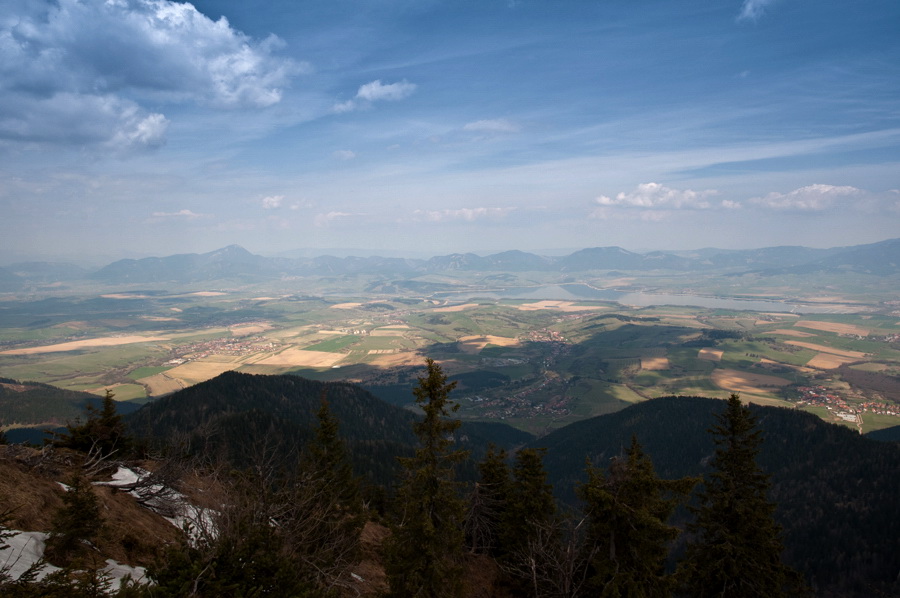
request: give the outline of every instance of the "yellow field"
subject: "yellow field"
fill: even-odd
[[[736,370],[726,369],[716,369],[712,374],[711,378],[716,385],[723,389],[739,393],[762,394],[766,393],[768,389],[784,386],[791,383],[790,381],[780,377],[742,372]]]
[[[704,348],[699,350],[698,354],[698,358],[711,361],[721,361],[724,351],[710,348]]]
[[[858,359],[839,355],[827,353],[819,353],[806,364],[810,367],[821,369],[835,369],[846,363],[857,361]]]
[[[459,338],[460,349],[467,353],[474,354],[480,352],[486,345],[491,344],[502,346],[513,346],[518,344],[518,340],[514,338],[487,335],[485,336],[467,336]]]
[[[346,358],[346,354],[318,351],[312,351],[293,348],[289,348],[275,355],[253,362],[257,364],[268,365],[293,366],[318,367],[329,367],[334,365]]]
[[[837,349],[822,345],[798,341],[786,341],[786,344],[797,346],[810,349],[821,352],[854,359],[859,360],[865,358],[866,353],[855,351]]]
[[[670,366],[667,357],[649,357],[647,358],[641,358],[641,369],[648,370],[667,370]]]
[[[362,303],[342,303],[336,304],[330,306],[331,309],[353,309],[358,307],[362,305]]]
[[[267,324],[256,324],[254,325],[249,325],[232,327],[230,330],[233,336],[246,336],[258,334],[271,328],[271,325]]]
[[[424,363],[424,357],[420,354],[414,351],[407,351],[390,354],[382,354],[377,356],[369,363],[374,366],[387,368],[399,366],[422,366]]]
[[[213,361],[197,360],[178,366],[167,371],[163,374],[173,379],[183,382],[185,386],[190,386],[213,378],[227,371],[231,371],[240,367],[241,363],[233,361]]]
[[[172,378],[165,373],[160,373],[137,380],[137,382],[147,387],[149,396],[158,396],[178,391],[187,386],[179,380]]]
[[[432,311],[437,312],[455,312],[462,311],[476,307],[479,305],[475,303],[467,303],[463,304],[437,308]]]
[[[45,353],[70,351],[84,348],[112,346],[145,342],[151,342],[169,340],[169,336],[150,336],[128,335],[130,336],[108,337],[81,340],[49,345],[2,351],[0,354],[7,355],[25,355]]]
[[[777,329],[770,332],[774,334],[779,334],[796,337],[802,338],[811,337],[816,337],[816,334],[788,329]]]
[[[519,305],[517,309],[523,311],[532,311],[544,309],[551,309],[556,311],[573,312],[580,311],[603,310],[610,308],[603,306],[578,306],[572,301],[543,300],[538,302]]]
[[[200,291],[196,292],[188,293],[188,295],[204,297],[210,297],[226,295],[226,292],[206,291]]]
[[[376,328],[370,332],[370,336],[377,336],[381,337],[390,336],[403,336],[406,332],[406,330],[391,328],[384,327],[382,328]]]
[[[812,321],[800,320],[793,325],[811,329],[819,330],[841,334],[845,334],[865,336],[869,334],[870,330],[855,325],[827,322]]]

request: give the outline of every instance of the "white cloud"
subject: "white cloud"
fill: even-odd
[[[738,21],[747,20],[757,21],[765,12],[767,8],[778,0],[744,0],[741,10],[737,18]]]
[[[718,203],[709,201],[711,197],[717,195],[719,191],[713,190],[696,191],[690,190],[679,190],[666,187],[660,184],[651,182],[638,185],[634,190],[628,193],[620,192],[613,198],[606,196],[601,196],[595,199],[595,203],[604,208],[616,207],[646,209],[708,209],[721,206],[734,207],[730,205],[725,206],[725,202]]]
[[[383,84],[380,79],[361,85],[354,98],[334,105],[332,110],[337,113],[342,113],[368,107],[373,103],[379,101],[398,101],[410,96],[418,86],[405,80],[395,83]]]
[[[263,209],[276,209],[281,207],[283,201],[285,196],[283,195],[275,195],[262,198],[261,202]]]
[[[504,217],[515,208],[482,207],[476,208],[468,208],[436,210],[431,211],[427,210],[417,210],[413,213],[416,220],[424,220],[430,222],[438,222],[460,220],[471,222],[479,219],[498,218]]]
[[[195,219],[209,217],[205,214],[199,214],[187,209],[183,209],[176,212],[154,212],[152,215],[153,218],[183,219],[191,220]]]
[[[468,131],[495,133],[518,133],[522,128],[517,124],[505,119],[493,119],[491,120],[480,120],[468,123],[464,125],[463,130]]]
[[[821,211],[830,207],[838,200],[859,196],[863,194],[862,190],[849,186],[836,186],[821,184],[813,184],[785,193],[772,192],[765,196],[752,198],[748,201],[765,208],[786,211]]]
[[[280,102],[283,88],[293,74],[303,71],[305,66],[274,55],[282,43],[276,36],[257,41],[232,28],[224,17],[214,22],[191,5],[165,0],[37,0],[19,5],[17,13],[0,20],[0,128],[0,139],[63,143],[92,143],[120,147],[156,147],[165,142],[166,116],[144,109],[141,102],[191,102],[222,108],[260,108]],[[41,123],[57,121],[63,104],[74,117],[50,127]]]
[[[357,157],[356,153],[350,150],[339,150],[332,153],[333,157],[339,160],[346,161],[352,160]]]

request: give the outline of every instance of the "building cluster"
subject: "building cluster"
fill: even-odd
[[[187,360],[186,356],[190,356],[191,360],[217,355],[244,356],[275,349],[278,345],[271,341],[257,337],[244,337],[236,338],[224,337],[192,343],[178,347],[181,358],[171,360],[172,362],[179,361],[183,363]]]

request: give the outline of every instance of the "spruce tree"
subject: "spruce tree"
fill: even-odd
[[[86,542],[94,540],[101,532],[103,528],[99,500],[90,482],[83,475],[75,474],[68,480],[68,488],[62,498],[63,506],[53,515],[51,532],[47,544],[47,551],[55,564],[66,564],[72,559],[84,552]]]
[[[769,476],[760,469],[756,462],[762,438],[750,409],[742,404],[737,394],[731,394],[724,411],[716,416],[718,423],[710,431],[714,436],[717,447],[711,463],[713,471],[706,478],[699,496],[700,506],[694,510],[696,519],[687,529],[695,537],[688,545],[685,557],[679,568],[685,595],[700,598],[724,596],[735,598],[795,596],[803,590],[799,575],[782,563],[781,527],[774,520],[775,505],[766,497],[770,486]]]
[[[307,468],[315,477],[316,483],[342,513],[351,515],[356,518],[360,518],[363,511],[359,482],[354,475],[343,439],[339,436],[339,423],[332,413],[327,398],[327,386],[322,392],[319,409],[317,413],[317,424],[314,437],[308,448]]]
[[[419,442],[413,457],[400,459],[405,472],[397,494],[397,516],[386,551],[386,564],[391,596],[436,598],[461,596],[463,591],[461,560],[464,536],[463,532],[464,504],[458,493],[458,486],[454,478],[454,466],[466,457],[465,451],[451,450],[452,434],[460,425],[460,421],[447,419],[459,406],[449,402],[449,394],[456,384],[449,383],[440,366],[430,358],[426,360],[427,375],[419,378],[418,386],[413,391],[417,403],[424,412],[424,418],[413,426]]]
[[[479,478],[470,498],[469,512],[466,518],[466,540],[472,552],[488,554],[497,557],[500,552],[499,540],[501,529],[509,503],[511,487],[510,471],[507,461],[507,452],[491,444],[483,460],[478,464]]]
[[[682,498],[688,494],[696,481],[692,479],[674,480],[663,480],[657,477],[651,460],[644,452],[636,438],[632,436],[632,442],[625,456],[614,459],[606,473],[590,465],[587,469],[588,481],[579,490],[588,520],[587,545],[591,553],[588,586],[593,595],[606,597],[663,598],[670,596],[674,588],[673,576],[666,573],[665,564],[671,542],[679,535],[678,529],[666,523]]]

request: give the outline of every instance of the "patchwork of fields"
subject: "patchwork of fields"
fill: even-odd
[[[813,409],[825,417],[867,430],[892,424],[900,398],[900,323],[896,317],[876,314],[804,315],[728,311],[685,307],[628,308],[604,302],[490,300],[447,302],[424,298],[382,298],[376,302],[351,296],[327,301],[319,297],[214,291],[163,296],[113,292],[93,301],[57,302],[51,315],[35,313],[13,317],[0,310],[0,377],[36,381],[99,394],[110,387],[120,400],[146,401],[232,370],[267,374],[286,373],[359,382],[393,403],[406,404],[426,356],[436,359],[459,384],[453,397],[461,403],[461,417],[502,420],[538,433],[590,416],[615,411],[632,402],[673,394],[692,394],[724,398],[734,391],[751,401]],[[841,399],[840,416],[835,405],[814,404],[798,389],[816,386]]]

